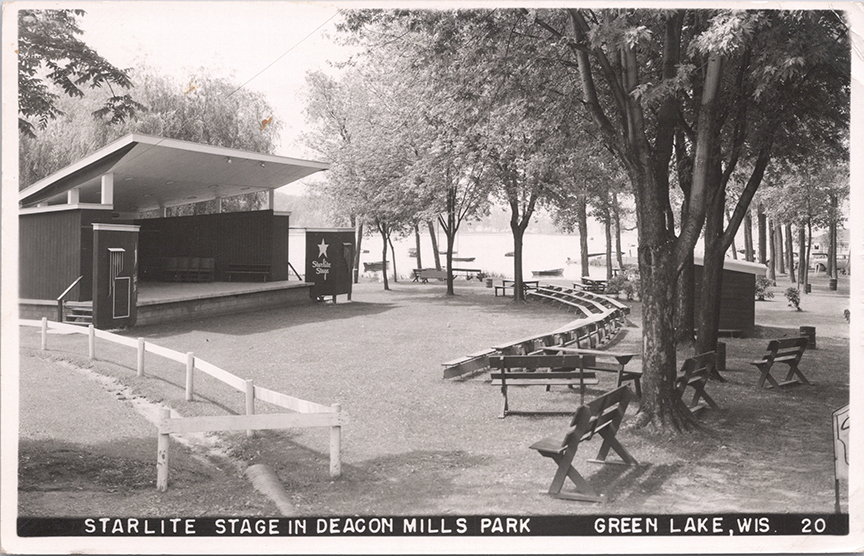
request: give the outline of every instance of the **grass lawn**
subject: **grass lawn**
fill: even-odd
[[[499,420],[503,397],[484,372],[465,379],[442,380],[442,363],[500,343],[555,330],[573,319],[565,310],[535,301],[517,305],[475,282],[458,281],[457,296],[446,298],[443,283],[417,284],[401,280],[387,293],[378,282],[358,284],[352,300],[136,328],[127,333],[182,352],[189,352],[261,386],[321,404],[341,403],[352,419],[343,430],[343,477],[329,479],[328,429],[268,431],[248,440],[244,434],[223,434],[216,444],[242,465],[265,463],[275,470],[299,515],[512,514],[516,515],[759,512],[833,512],[834,492],[831,412],[849,401],[849,331],[842,311],[848,307],[848,277],[842,277],[840,292],[831,292],[818,278],[810,295],[803,296],[801,313],[788,307],[778,286],[773,300],[757,303],[756,337],[726,340],[726,383],[711,382],[706,389],[721,409],[701,412],[702,431],[671,438],[649,436],[626,425],[617,438],[642,465],[631,467],[587,463],[599,446],[599,437],[581,448],[574,461],[583,476],[609,498],[603,506],[555,499],[544,494],[555,470],[554,464],[527,447],[538,439],[565,430],[567,416],[512,416]],[[87,361],[85,338],[51,336],[51,360],[64,360],[116,378],[137,396],[169,405],[185,415],[208,415],[243,412],[243,396],[206,377],[196,378],[196,401],[184,400],[184,368],[171,362],[148,364],[147,378],[135,377],[135,351],[98,341],[96,364]],[[800,366],[813,385],[757,390],[758,371],[747,363],[763,354],[769,338],[796,336],[800,325],[816,326],[818,348],[806,352]],[[182,487],[189,493],[206,490],[185,513],[173,498],[170,515],[225,515],[229,506],[233,514],[277,515],[276,508],[241,497],[238,470],[227,465],[209,479],[188,480],[196,470],[189,464]],[[511,408],[573,411],[578,403],[578,393],[563,387],[511,389]],[[125,491],[132,516],[145,508],[154,515],[167,515],[156,505],[135,500],[156,500],[154,467],[152,482],[137,478]],[[640,351],[641,306],[633,301],[630,323],[613,348]],[[22,328],[22,376],[40,355],[38,331]],[[152,429],[152,454],[140,455],[104,446],[100,453],[150,464],[155,458],[156,429]],[[80,515],[98,514],[107,495],[103,489],[90,488],[89,504]],[[37,499],[22,497],[21,514],[48,515]],[[612,375],[601,376],[601,389],[612,387]],[[46,451],[44,443],[38,451],[22,450],[21,458]],[[217,480],[230,484],[221,500]],[[627,412],[630,418],[639,408],[635,401]],[[259,403],[257,411],[275,411]],[[693,354],[681,351],[678,362]],[[114,516],[123,508],[112,506]]]

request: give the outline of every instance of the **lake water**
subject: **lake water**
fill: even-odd
[[[536,234],[526,233],[523,242],[523,278],[531,279],[532,271],[564,268],[564,278],[578,280],[581,275],[579,240],[578,234]],[[475,257],[475,261],[467,262],[454,261],[454,268],[474,268],[508,278],[514,278],[514,259],[504,255],[514,250],[511,233],[461,232],[457,236],[454,257]],[[394,241],[397,269],[400,277],[408,277],[416,266],[416,260],[408,254],[415,246],[415,240],[412,236]],[[302,229],[292,229],[290,237],[290,262],[301,274],[305,267],[304,256],[305,234]],[[361,270],[364,263],[382,261],[381,237],[377,236],[363,238],[361,249],[368,252],[361,253]],[[421,254],[423,266],[427,268],[435,267],[430,236],[428,232],[421,235]],[[635,242],[622,237],[622,248],[625,256],[636,256]],[[605,245],[601,242],[589,240],[589,253],[600,253],[605,251]],[[605,266],[592,266],[589,270],[590,277],[605,278]],[[446,237],[442,234],[439,239],[439,250],[446,250]],[[446,263],[446,256],[441,254],[442,266]],[[393,258],[388,248],[388,262]],[[567,264],[568,258],[575,263]],[[605,260],[604,256],[595,259]]]

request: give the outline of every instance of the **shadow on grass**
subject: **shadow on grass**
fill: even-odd
[[[371,316],[387,312],[396,306],[391,303],[378,303],[356,302],[336,304],[322,302],[317,304],[216,316],[198,319],[156,324],[137,327],[122,334],[132,336],[139,336],[149,339],[168,337],[192,331],[200,331],[238,336],[263,333],[322,322]]]
[[[131,439],[93,445],[86,445],[51,439],[39,440],[20,440],[19,445],[18,491],[42,491],[81,490],[114,492],[156,488],[156,432],[153,438]],[[213,470],[191,456],[186,449],[173,442],[171,448],[170,480],[173,487],[186,487],[214,479]]]
[[[440,513],[442,501],[457,491],[456,479],[467,469],[488,463],[487,458],[470,454],[462,450],[415,450],[383,456],[348,465],[342,463],[342,476],[334,480],[329,475],[329,454],[297,443],[287,431],[267,431],[252,439],[239,439],[231,451],[232,457],[244,460],[249,465],[263,463],[273,468],[284,488],[300,512],[308,515],[335,514],[405,514]]]

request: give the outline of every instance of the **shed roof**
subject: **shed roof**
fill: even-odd
[[[752,274],[757,276],[761,276],[767,274],[767,269],[766,265],[745,261],[726,258],[724,261],[723,269],[726,270]],[[704,257],[696,255],[698,256],[694,256],[694,264],[701,266],[704,266]]]
[[[139,134],[129,134],[79,161],[31,185],[19,193],[19,202],[22,207],[65,200],[66,192],[77,187],[82,202],[99,202],[103,174],[114,174],[114,210],[133,212],[279,188],[316,172],[330,168],[328,163],[284,157]]]

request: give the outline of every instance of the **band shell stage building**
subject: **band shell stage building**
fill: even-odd
[[[257,153],[131,133],[83,159],[27,187],[19,193],[20,261],[19,305],[21,317],[91,322],[98,328],[115,328],[266,307],[311,302],[310,285],[299,278],[288,263],[289,214],[273,210],[274,190],[329,167],[327,163]],[[269,202],[265,210],[222,212],[222,199],[254,192],[266,192]],[[169,217],[172,207],[218,199],[216,213]]]

